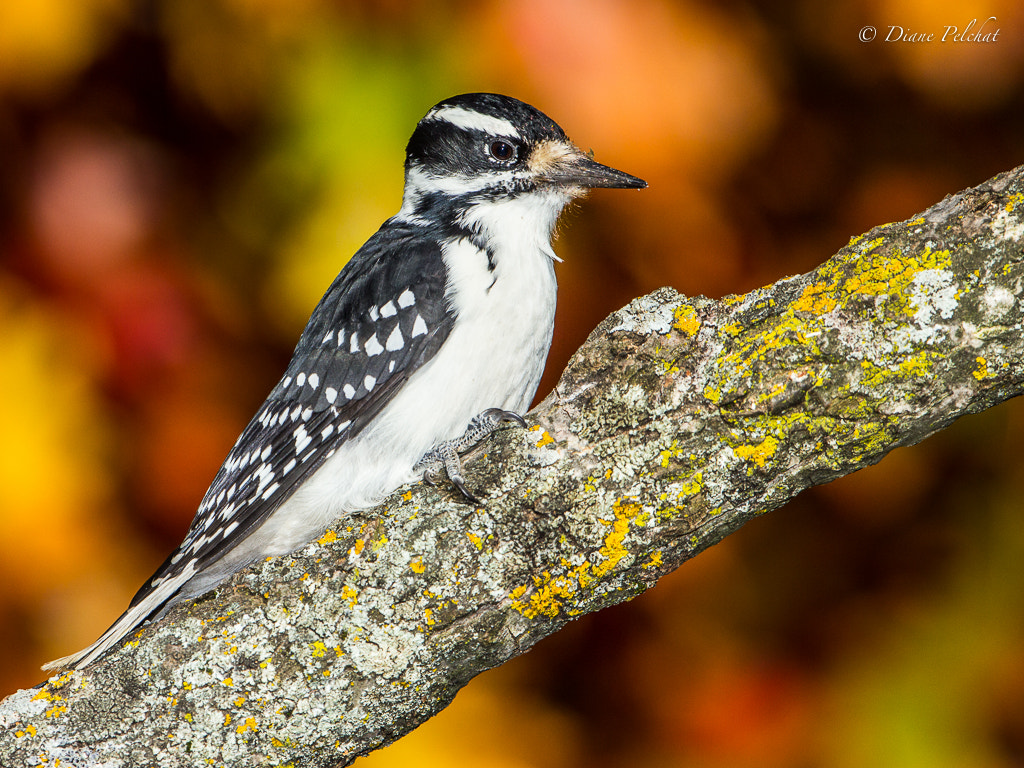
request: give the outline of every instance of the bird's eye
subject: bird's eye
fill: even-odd
[[[496,160],[503,162],[508,162],[514,160],[516,156],[516,147],[509,142],[502,140],[493,140],[488,144],[487,149],[489,155]]]

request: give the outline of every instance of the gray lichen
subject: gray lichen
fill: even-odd
[[[895,447],[915,443],[956,419],[1021,393],[1024,374],[1021,294],[1024,289],[1024,169],[1017,169],[944,200],[913,220],[879,227],[857,238],[814,272],[719,302],[687,298],[667,288],[636,300],[604,321],[570,362],[554,392],[531,414],[533,429],[505,431],[469,464],[472,487],[491,489],[486,508],[466,507],[444,488],[406,487],[380,506],[339,521],[316,542],[293,554],[253,566],[207,597],[181,605],[89,670],[55,676],[37,690],[20,691],[0,703],[0,765],[110,766],[275,765],[336,766],[398,738],[444,707],[471,677],[524,651],[574,617],[632,598],[695,554],[807,488],[875,462]]]

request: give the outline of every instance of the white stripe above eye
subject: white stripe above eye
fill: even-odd
[[[425,119],[443,120],[458,127],[471,130],[479,130],[487,133],[517,138],[521,138],[520,133],[510,121],[457,106],[443,106],[429,112]]]

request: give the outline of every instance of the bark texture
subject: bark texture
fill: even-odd
[[[722,301],[684,297],[668,287],[636,300],[601,323],[569,364],[556,389],[530,416],[532,429],[503,431],[469,466],[470,487],[487,491],[487,508],[467,507],[448,489],[412,485],[378,507],[339,521],[317,541],[290,556],[272,559],[239,573],[229,584],[144,628],[124,647],[85,671],[56,676],[37,689],[16,692],[0,704],[0,766],[137,766],[252,765],[341,766],[396,739],[442,709],[470,678],[523,652],[573,618],[631,598],[750,519],[776,508],[801,491],[876,462],[894,448],[915,443],[958,419],[1020,393],[1024,384],[1024,171],[1024,166],[946,199],[911,220],[882,226],[856,238],[815,271]]]

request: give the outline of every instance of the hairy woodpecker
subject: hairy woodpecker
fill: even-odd
[[[371,506],[400,486],[421,476],[428,480],[442,469],[468,499],[476,501],[465,487],[458,456],[507,420],[519,423],[537,389],[551,341],[556,298],[551,239],[555,223],[566,204],[595,187],[644,188],[647,182],[597,163],[571,143],[558,124],[528,104],[502,95],[478,93],[456,96],[434,106],[418,124],[407,146],[403,206],[351,257],[315,308],[284,374],[232,448],[203,499],[185,539],[136,594],[127,610],[92,646],[43,668],[84,667],[105,653],[149,617],[183,599],[201,595],[247,565],[266,556],[286,554],[315,538],[330,522],[348,512]]]

